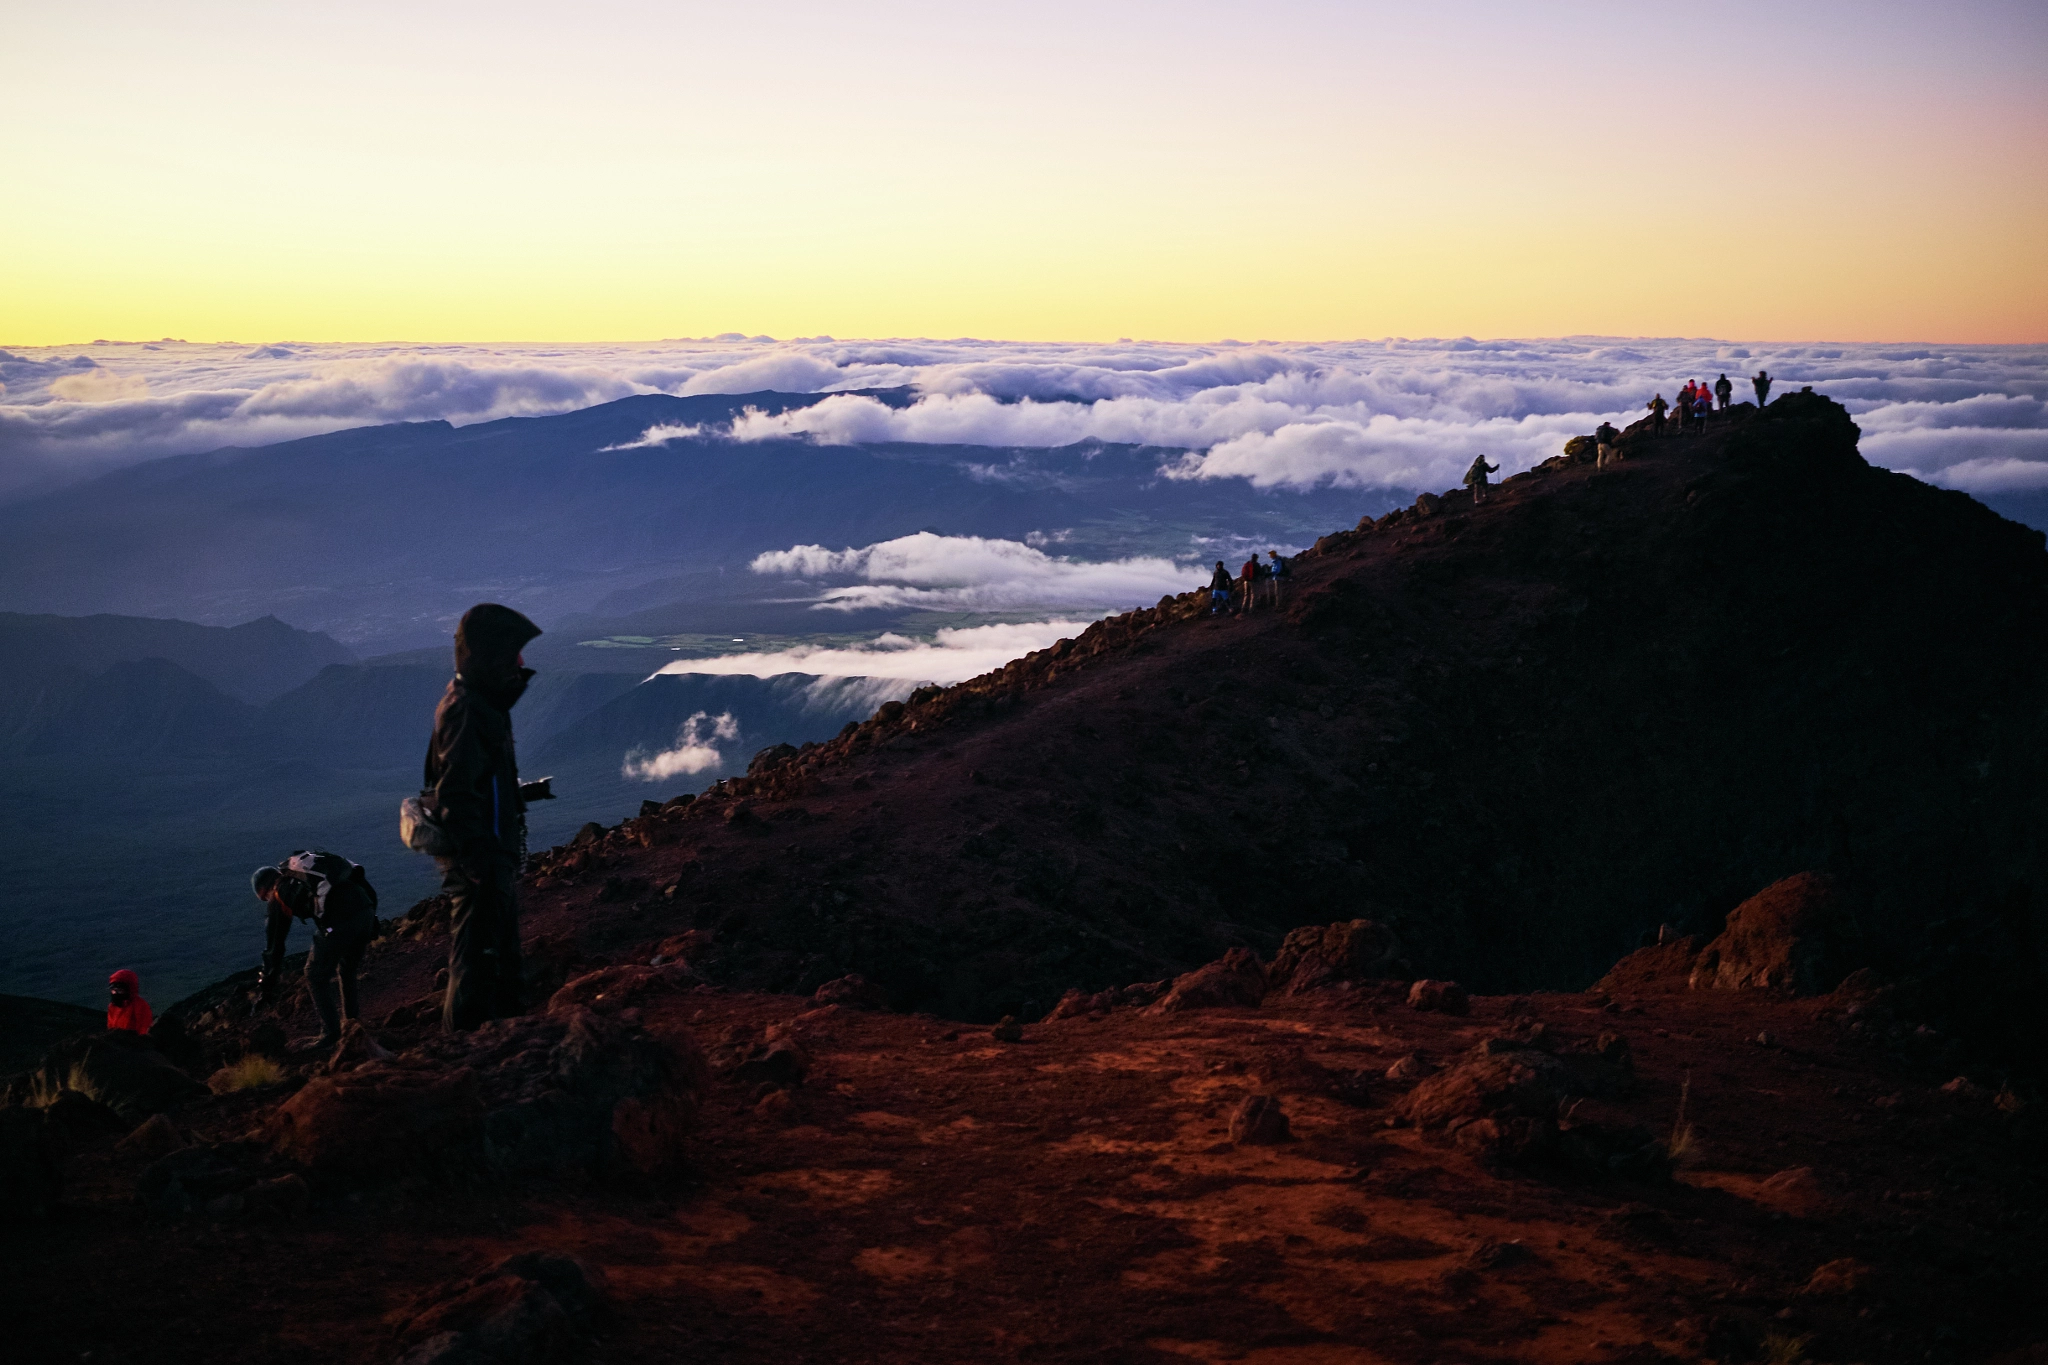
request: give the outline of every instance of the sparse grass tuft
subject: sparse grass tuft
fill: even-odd
[[[265,1055],[252,1053],[243,1057],[228,1067],[227,1086],[232,1091],[252,1089],[279,1083],[284,1079],[283,1069],[275,1060]]]
[[[1807,1344],[1813,1340],[1813,1334],[1794,1336],[1781,1333],[1766,1334],[1762,1344],[1761,1359],[1765,1365],[1802,1365],[1809,1360],[1806,1350]]]

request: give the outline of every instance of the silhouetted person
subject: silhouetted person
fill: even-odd
[[[1268,555],[1269,562],[1265,567],[1265,580],[1270,586],[1270,598],[1273,606],[1277,609],[1281,603],[1282,581],[1289,571],[1288,561],[1279,555],[1277,550],[1269,550]]]
[[[1233,581],[1223,561],[1218,560],[1210,583],[1211,597],[1211,616],[1219,615],[1226,609],[1232,590]]]
[[[1498,472],[1499,466],[1489,464],[1483,454],[1477,457],[1464,476],[1463,483],[1471,492],[1475,505],[1483,503],[1487,486],[1488,475],[1493,472]]]
[[[1756,395],[1757,405],[1760,409],[1768,403],[1768,394],[1774,378],[1768,374],[1767,370],[1760,368],[1759,372],[1751,380]]]
[[[362,868],[343,856],[319,850],[301,850],[273,865],[257,868],[250,879],[254,895],[268,906],[259,998],[266,1004],[276,1000],[281,987],[286,944],[293,919],[304,920],[311,925],[312,941],[305,967],[306,982],[322,1027],[321,1045],[331,1046],[339,1040],[343,1020],[360,1020],[357,984],[357,968],[375,932],[377,897]],[[335,996],[339,980],[339,1009]]]
[[[147,1001],[141,995],[138,976],[133,970],[124,968],[113,972],[109,979],[109,1002],[105,1026],[110,1031],[124,1031],[147,1036],[153,1024],[153,1013]]]
[[[1669,406],[1660,394],[1656,394],[1647,406],[1652,416],[1654,435],[1661,436],[1665,434],[1666,420],[1666,413]]]
[[[545,781],[522,787],[518,779],[510,713],[535,674],[523,665],[522,647],[542,632],[529,619],[505,606],[487,603],[470,608],[455,633],[455,673],[437,707],[432,738],[425,762],[422,802],[455,849],[455,855],[437,859],[443,873],[443,891],[451,897],[451,943],[443,1021],[449,1030],[467,1030],[493,1018],[516,1016],[521,1010],[521,963],[516,882],[524,849],[526,801],[550,796]]]
[[[1733,386],[1726,374],[1722,372],[1713,387],[1713,391],[1717,400],[1719,409],[1725,411],[1730,408],[1732,396]]]
[[[1595,431],[1596,451],[1596,468],[1603,468],[1622,459],[1618,444],[1620,432],[1609,422],[1603,421]]]

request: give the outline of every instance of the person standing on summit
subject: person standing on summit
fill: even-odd
[[[1773,381],[1767,370],[1760,367],[1759,371],[1751,380],[1756,395],[1757,405],[1760,410],[1768,403],[1768,394]]]
[[[1217,616],[1223,613],[1231,595],[1233,581],[1223,561],[1218,560],[1210,582],[1211,605],[1210,616]]]
[[[524,849],[526,802],[553,796],[546,779],[522,785],[518,778],[510,712],[535,674],[523,662],[523,647],[543,632],[511,608],[485,602],[465,612],[455,634],[455,673],[436,709],[420,799],[453,848],[453,855],[437,859],[451,905],[451,944],[442,1022],[449,1031],[469,1030],[489,1020],[517,1015],[522,1009],[517,881]]]
[[[1717,380],[1713,387],[1713,391],[1717,400],[1719,410],[1726,411],[1731,407],[1733,384],[1723,372]]]
[[[1499,466],[1490,464],[1482,453],[1475,460],[1464,476],[1463,483],[1470,489],[1475,505],[1483,503],[1488,482],[1488,475],[1499,470]]]

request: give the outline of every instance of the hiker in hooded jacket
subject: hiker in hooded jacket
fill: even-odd
[[[1659,392],[1647,405],[1653,424],[1653,434],[1659,436],[1665,435],[1666,413],[1669,406]]]
[[[519,782],[510,713],[535,674],[523,663],[523,647],[543,632],[511,608],[489,603],[473,606],[462,618],[455,635],[455,673],[438,705],[424,771],[422,802],[455,851],[437,860],[451,904],[451,944],[442,1020],[447,1030],[469,1030],[493,1018],[511,1017],[522,1010],[517,880],[524,853],[526,803],[552,796],[546,780],[523,785]]]
[[[305,979],[322,1028],[320,1044],[329,1048],[339,1041],[343,1021],[360,1021],[357,973],[362,957],[375,934],[378,897],[361,866],[342,856],[321,850],[299,850],[274,865],[257,868],[250,880],[255,897],[268,907],[258,999],[267,1004],[278,999],[286,946],[293,920],[309,922],[313,942],[305,964]]]
[[[133,970],[124,968],[114,971],[109,978],[109,1001],[106,1019],[108,1032],[122,1031],[146,1036],[153,1025],[153,1012],[141,993],[139,977]]]
[[[1489,463],[1483,454],[1477,457],[1464,476],[1463,483],[1471,492],[1475,505],[1484,503],[1489,473],[1498,472],[1500,466]]]
[[[1276,610],[1281,604],[1282,580],[1288,575],[1289,569],[1288,560],[1279,555],[1278,550],[1268,550],[1268,562],[1264,567],[1264,580],[1269,586],[1269,597],[1272,605]]]
[[[1759,372],[1751,380],[1756,397],[1757,405],[1760,409],[1767,405],[1769,392],[1773,382],[1773,378],[1766,369],[1760,368]]]
[[[1719,410],[1726,411],[1730,408],[1732,399],[1733,385],[1724,372],[1718,378],[1713,387]]]

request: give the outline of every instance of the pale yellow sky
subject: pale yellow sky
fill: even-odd
[[[1990,342],[2048,340],[2048,19],[2035,4],[1734,5],[1702,25],[1697,8],[1612,4],[1369,4],[703,5],[357,4],[328,11],[206,0],[178,9],[132,2],[11,17],[0,56],[0,115],[15,132],[0,197],[0,346],[175,335],[194,340],[591,340],[715,334],[1211,339],[1574,334]]]

